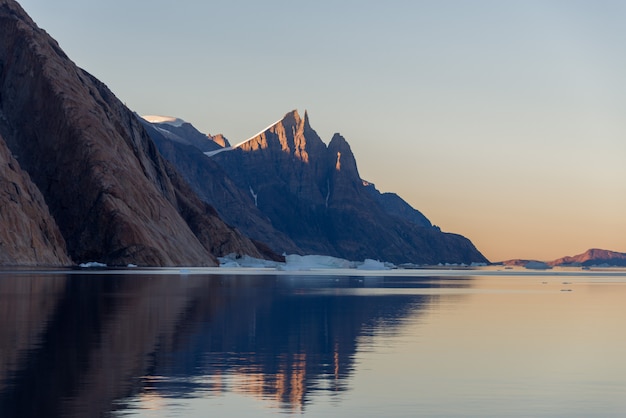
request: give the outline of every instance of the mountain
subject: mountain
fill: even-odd
[[[518,266],[525,267],[529,265],[534,266],[542,265],[546,268],[555,267],[574,267],[583,266],[587,267],[594,266],[626,267],[626,253],[612,251],[599,249],[589,249],[583,253],[573,256],[566,256],[550,261],[526,260],[516,259],[508,260],[498,263],[508,266]]]
[[[215,256],[233,252],[260,257],[268,249],[257,245],[221,220],[213,208],[199,199],[170,163],[163,159],[138,118],[118,100],[106,86],[73,63],[50,36],[33,22],[15,0],[0,0],[0,156],[0,191],[5,197],[0,218],[1,262],[5,264],[66,265],[72,262],[99,261],[114,265],[136,264],[154,266],[185,265],[217,265]]]
[[[546,263],[552,266],[599,266],[603,265],[612,266],[619,266],[626,267],[626,253],[617,252],[599,249],[590,249],[583,253],[573,256],[567,256]]]
[[[339,134],[335,134],[327,146],[311,126],[306,111],[303,118],[294,110],[259,134],[237,145],[207,152],[200,156],[201,149],[192,150],[188,142],[171,140],[165,135],[159,135],[157,130],[149,130],[160,150],[177,168],[198,194],[232,224],[249,236],[264,241],[276,252],[323,254],[354,260],[372,258],[398,263],[413,263],[422,264],[487,262],[484,256],[463,236],[442,232],[425,217],[396,194],[379,192],[374,185],[361,179],[355,158],[347,141]],[[185,138],[183,131],[169,126],[167,130]],[[218,180],[222,185],[218,188],[207,179]]]

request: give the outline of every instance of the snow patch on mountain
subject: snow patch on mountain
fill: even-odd
[[[157,124],[162,123],[168,124],[176,127],[180,127],[187,122],[182,119],[170,116],[154,115],[145,115],[140,117],[144,118],[143,119],[151,123]]]
[[[205,152],[204,154],[210,157],[225,151],[231,151],[243,145],[264,133],[282,121],[282,117],[281,119],[271,124],[267,127],[260,131],[254,135],[243,141],[242,141],[235,145],[230,147],[226,147],[215,151]]]
[[[252,196],[254,200],[256,206],[258,207],[258,194],[254,192],[254,191],[251,185],[250,187],[249,185],[249,189]]]

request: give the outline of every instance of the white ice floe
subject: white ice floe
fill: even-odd
[[[281,266],[279,266],[279,269],[284,270],[296,270],[294,271],[305,270],[332,269],[348,269],[356,267],[356,263],[343,259],[329,256],[319,255],[304,255],[304,256],[292,254],[285,257],[286,262]]]
[[[79,264],[79,267],[84,268],[104,268],[108,267],[107,264],[96,262],[85,262],[87,263],[83,263]]]
[[[220,268],[242,268],[265,269],[271,269],[279,271],[301,271],[324,270],[344,270],[349,269],[378,271],[379,270],[389,270],[396,267],[392,264],[370,259],[367,259],[362,262],[356,262],[330,256],[320,255],[286,255],[284,263],[255,258],[245,255],[230,254],[224,257],[219,258]]]
[[[220,263],[220,267],[227,268],[275,268],[282,263],[277,262],[269,260],[261,259],[254,258],[247,255],[230,254],[223,257],[219,257],[218,260]]]

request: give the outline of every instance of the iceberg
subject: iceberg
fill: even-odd
[[[389,263],[385,263],[377,260],[369,259],[365,259],[362,263],[358,263],[356,268],[359,270],[389,270],[395,267],[395,266]]]
[[[294,254],[285,256],[286,261],[284,265],[280,266],[279,269],[284,270],[301,270],[336,269],[348,269],[357,267],[355,263],[347,260],[330,256],[318,255],[305,255],[303,256]]]
[[[230,268],[235,269],[241,268],[262,269],[273,269],[277,271],[304,271],[327,270],[366,270],[373,271],[388,270],[396,268],[394,264],[371,259],[367,259],[362,262],[357,262],[335,257],[323,255],[296,255],[298,254],[285,255],[285,263],[254,258],[246,255],[230,254],[223,257],[219,257],[220,267],[226,269]]]
[[[255,258],[247,255],[241,255],[233,253],[217,259],[219,260],[220,267],[227,268],[277,268],[281,263],[274,261],[262,259]]]

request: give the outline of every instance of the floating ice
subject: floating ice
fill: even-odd
[[[305,256],[295,255],[288,255],[285,257],[286,263],[278,268],[282,270],[306,270],[329,269],[346,269],[355,268],[356,264],[347,260],[330,256],[316,255],[303,255]]]
[[[369,259],[367,259],[363,262],[358,264],[356,268],[359,270],[388,270],[394,267],[388,263],[381,262],[377,260]]]
[[[284,263],[255,258],[245,255],[230,254],[226,256],[218,258],[221,268],[240,268],[273,269],[280,271],[300,271],[323,270],[343,270],[347,269],[368,270],[374,271],[381,270],[389,270],[396,267],[393,264],[370,259],[367,259],[362,262],[355,262],[335,257],[322,255],[286,255]]]
[[[84,268],[106,268],[107,266],[107,264],[96,262],[85,262],[87,263],[83,263],[79,264],[79,267]]]
[[[220,267],[229,268],[239,268],[243,267],[248,268],[276,268],[280,263],[273,261],[251,257],[247,255],[240,255],[232,253],[228,255],[223,257],[219,257],[218,260],[220,263]]]

